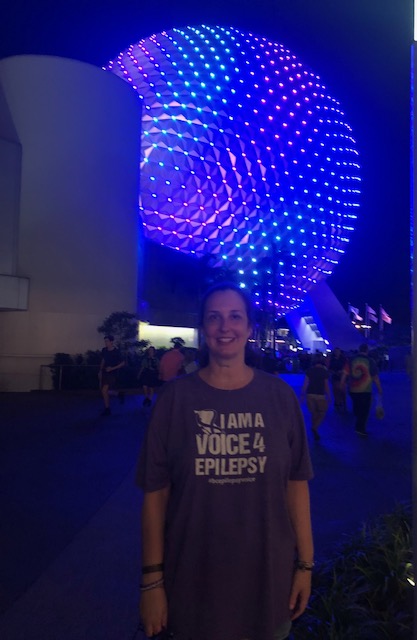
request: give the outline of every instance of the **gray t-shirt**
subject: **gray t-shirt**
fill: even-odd
[[[138,469],[138,483],[146,491],[155,491],[171,485],[166,520],[164,560],[165,566],[165,583],[168,600],[168,625],[177,640],[272,640],[276,631],[289,620],[289,600],[295,556],[295,539],[286,503],[287,480],[310,480],[312,473],[302,414],[293,390],[283,380],[255,369],[253,381],[239,390],[218,390],[205,383],[196,372],[167,384],[162,390],[153,411]]]

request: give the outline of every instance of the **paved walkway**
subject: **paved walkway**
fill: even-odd
[[[0,525],[1,564],[0,569],[0,639],[5,640],[138,640],[137,600],[140,497],[134,485],[134,470],[147,418],[141,407],[141,396],[129,395],[123,407],[115,403],[111,418],[98,417],[101,407],[99,397],[88,395],[46,393],[0,394],[0,478],[2,490],[0,497],[1,520]],[[370,419],[368,440],[361,439],[354,432],[352,415],[340,417],[331,409],[321,429],[322,439],[316,444],[309,435],[316,477],[311,484],[312,510],[317,556],[322,557],[366,519],[391,510],[398,501],[411,499],[412,434],[411,421],[411,381],[403,372],[382,374],[385,397],[385,420]],[[283,376],[299,393],[302,375]]]

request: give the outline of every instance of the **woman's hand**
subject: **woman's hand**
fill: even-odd
[[[291,620],[295,620],[297,618],[303,613],[308,603],[311,591],[311,581],[312,575],[311,571],[303,570],[296,570],[294,575],[290,598],[289,606],[291,615]]]
[[[143,623],[146,636],[150,637],[159,633],[167,626],[167,600],[165,590],[162,586],[150,590],[142,592],[140,602],[140,615]]]

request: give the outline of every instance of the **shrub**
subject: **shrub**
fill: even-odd
[[[52,372],[53,386],[55,390],[98,389],[98,372],[102,356],[100,350],[94,351],[90,350],[83,354],[72,355],[64,353],[55,353],[53,364],[49,365]],[[146,341],[139,341],[137,348],[124,353],[124,358],[127,365],[118,371],[118,387],[126,389],[132,389],[138,386],[137,375],[140,367],[140,363],[143,356],[143,351],[150,344]]]
[[[347,539],[337,550],[335,557],[320,563],[313,576],[313,587],[309,607],[302,617],[294,625],[294,640],[312,639],[322,640],[408,640],[411,636],[413,609],[413,588],[409,580],[413,581],[411,527],[411,504],[402,504],[391,514],[382,516],[370,524],[366,524],[356,533]]]
[[[68,353],[55,353],[53,364],[49,365],[52,373],[52,378],[53,386],[55,390],[67,388],[70,388],[72,373],[72,366],[73,362],[72,358]]]
[[[77,354],[73,356],[65,353],[56,353],[54,357],[54,362],[50,366],[52,373],[53,389],[58,390],[87,389],[93,389],[98,387],[98,367],[101,357],[101,352],[90,352],[86,354]],[[96,357],[98,353],[98,363]]]

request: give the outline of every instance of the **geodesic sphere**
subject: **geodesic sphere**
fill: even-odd
[[[238,271],[244,284],[257,288],[281,314],[299,305],[309,288],[332,271],[346,247],[357,216],[360,184],[358,154],[352,132],[338,103],[322,84],[318,76],[303,66],[293,54],[281,45],[264,38],[232,28],[200,26],[161,32],[131,46],[106,68],[129,82],[143,100],[140,208],[145,235],[154,241],[196,256],[213,255],[216,263]]]

